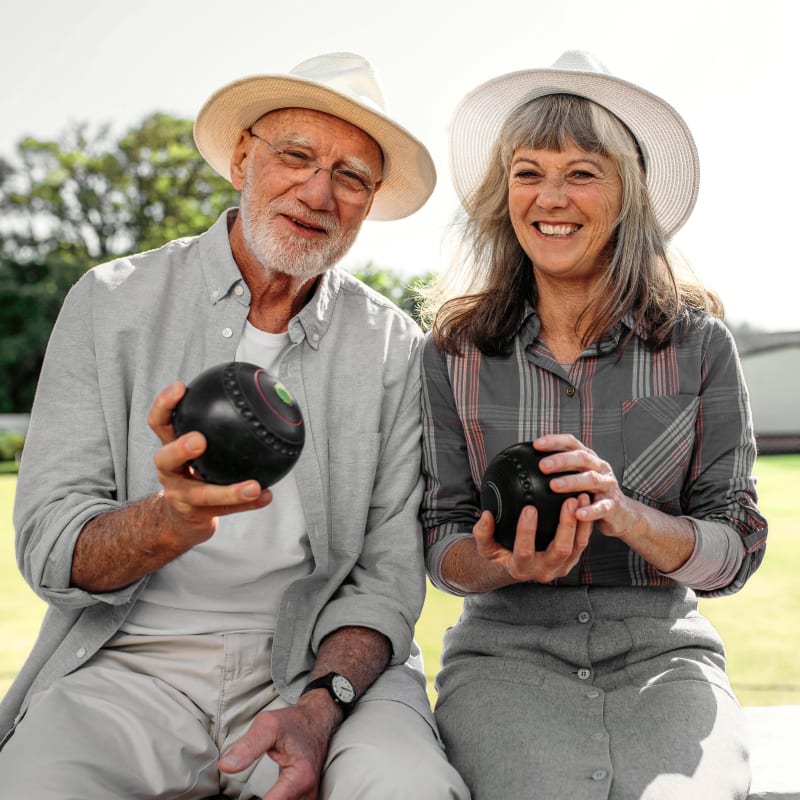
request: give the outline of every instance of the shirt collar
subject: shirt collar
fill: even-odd
[[[201,254],[202,268],[210,304],[215,305],[241,286],[239,301],[245,305],[250,304],[250,291],[243,279],[232,253],[228,231],[230,215],[237,213],[237,209],[227,209],[201,237]],[[305,337],[313,349],[318,348],[322,338],[330,326],[336,301],[344,278],[341,271],[335,267],[328,270],[319,277],[313,295],[301,311],[290,320],[288,328],[291,342],[299,342]]]
[[[647,319],[637,322],[634,314],[629,312],[607,333],[603,336],[600,342],[600,351],[607,352],[614,350],[629,331],[641,339],[646,341],[652,333],[653,324]],[[517,333],[522,340],[522,344],[526,347],[532,344],[538,336],[541,324],[537,312],[530,302],[526,301]]]
[[[250,295],[232,253],[228,232],[229,228],[229,215],[236,213],[236,209],[227,209],[200,238],[201,264],[210,303],[214,305],[227,296],[236,285],[242,285],[241,301],[249,305]]]
[[[332,267],[319,276],[313,295],[302,309],[290,321],[288,327],[290,338],[293,342],[297,342],[305,338],[313,349],[318,349],[321,341],[331,324],[336,303],[343,280],[343,273],[336,267]]]

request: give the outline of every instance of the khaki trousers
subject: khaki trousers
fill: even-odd
[[[32,698],[29,709],[0,754],[0,798],[11,800],[130,800],[134,798],[164,798],[199,799],[220,794],[241,800],[263,796],[278,778],[278,766],[265,755],[253,769],[231,776],[220,773],[216,767],[219,756],[244,733],[258,712],[287,706],[272,685],[269,658],[271,639],[269,634],[248,633],[217,636],[160,637],[120,635],[83,667]],[[375,700],[361,702],[333,736],[324,770],[320,797],[325,800],[469,798],[469,794],[455,770],[450,766],[432,729],[416,712],[401,703]]]

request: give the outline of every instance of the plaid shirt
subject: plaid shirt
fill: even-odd
[[[461,355],[444,355],[428,335],[423,356],[423,467],[427,482],[421,515],[426,537],[426,564],[433,583],[446,591],[454,592],[441,575],[441,559],[455,542],[470,535],[480,512],[478,490],[488,462],[504,447],[551,433],[571,433],[611,465],[625,495],[671,515],[687,515],[704,535],[713,536],[715,526],[729,526],[741,539],[747,552],[736,577],[728,586],[701,595],[731,594],[741,588],[763,559],[768,525],[756,506],[755,478],[751,475],[756,452],[748,399],[733,338],[721,321],[707,314],[695,314],[689,328],[658,352],[646,345],[643,330],[636,331],[622,354],[618,351],[628,327],[622,323],[599,343],[586,349],[567,370],[557,363],[538,335],[540,319],[529,308],[507,356],[486,357],[472,344],[463,345]],[[595,531],[580,561],[569,575],[553,583],[562,585],[667,586],[671,581],[620,541]]]

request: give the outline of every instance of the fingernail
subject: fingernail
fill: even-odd
[[[202,448],[203,442],[202,438],[198,435],[192,433],[186,441],[187,446],[190,450],[194,451],[198,451]]]
[[[232,753],[226,753],[221,758],[219,762],[220,766],[232,771],[238,771],[240,768],[242,763],[239,757]]]
[[[242,494],[244,498],[249,500],[256,499],[261,493],[261,487],[257,484],[247,484],[243,489]]]

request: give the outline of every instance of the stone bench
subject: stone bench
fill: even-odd
[[[800,800],[800,705],[749,707],[744,709],[751,736],[751,755],[753,778],[748,800]],[[226,800],[221,795],[219,800]]]
[[[800,800],[800,705],[745,707],[745,712],[751,736],[751,754],[753,778],[748,800]]]

